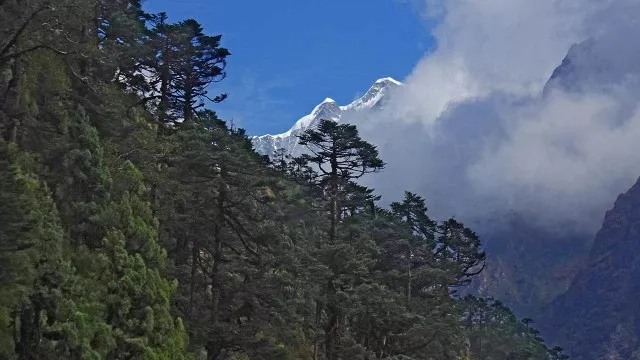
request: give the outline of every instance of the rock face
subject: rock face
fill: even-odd
[[[618,355],[610,359],[632,359],[632,353],[640,347],[640,269],[640,180],[629,191],[619,196],[613,208],[606,213],[602,227],[597,234],[587,259],[574,279],[568,291],[554,302],[543,319],[542,325],[548,325],[547,333],[552,337],[559,340],[572,355],[572,359],[583,360],[598,359],[605,355]]]
[[[554,71],[546,85],[543,92],[546,96],[553,89],[559,89],[570,92],[580,92],[599,84],[602,85],[608,82],[611,75],[609,69],[613,66],[607,60],[600,57],[596,51],[594,41],[592,40],[587,40],[579,44],[574,44],[570,49],[560,65]]]
[[[544,308],[568,289],[588,250],[589,236],[583,233],[568,232],[562,227],[552,228],[537,226],[528,221],[514,213],[511,217],[494,222],[494,226],[479,230],[485,242],[488,255],[487,268],[473,282],[470,290],[477,295],[500,299],[515,311],[518,315],[538,320]]]
[[[637,60],[640,56],[640,49],[636,46],[620,46],[620,42],[611,38],[612,34],[597,39],[591,38],[572,46],[560,65],[556,68],[546,85],[543,92],[546,97],[554,88],[573,93],[588,92],[609,92],[623,84],[637,86],[640,69],[640,64]]]
[[[390,97],[394,89],[403,84],[391,78],[383,78],[376,81],[365,94],[364,96],[345,106],[340,106],[332,99],[328,98],[314,108],[312,112],[298,120],[290,130],[284,133],[275,135],[265,135],[253,137],[252,140],[255,150],[261,154],[271,156],[277,150],[281,148],[285,149],[288,153],[295,156],[300,155],[301,150],[298,145],[298,136],[306,130],[315,127],[322,120],[343,121],[349,117],[361,115],[369,111],[375,111],[383,107]]]

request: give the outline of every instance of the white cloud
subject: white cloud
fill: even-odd
[[[440,214],[473,218],[488,213],[498,214],[511,210],[521,211],[545,221],[581,221],[580,226],[597,227],[605,210],[611,206],[616,195],[630,187],[640,174],[640,114],[637,110],[639,82],[633,74],[640,74],[640,44],[633,40],[640,30],[640,2],[636,0],[429,0],[426,8],[430,15],[439,12],[442,18],[434,33],[439,46],[421,60],[386,110],[374,118],[354,122],[358,123],[364,136],[379,146],[388,169],[370,181],[389,199],[397,198],[405,188],[422,193]],[[595,44],[575,56],[577,70],[584,86],[580,93],[551,92],[545,99],[540,96],[542,88],[571,46],[590,37],[596,38]]]
[[[409,120],[433,121],[449,104],[470,98],[484,96],[493,91],[507,91],[523,94],[539,91],[570,45],[584,37],[583,22],[594,10],[593,3],[582,0],[432,0],[427,2],[430,15],[441,14],[444,18],[434,31],[437,47],[435,52],[426,56],[418,63],[413,72],[406,81],[407,85],[396,109],[403,112],[403,117]]]
[[[637,140],[640,136],[640,113],[612,96],[597,94],[583,94],[579,95],[557,92],[546,101],[512,109],[503,125],[506,137],[488,141],[480,150],[480,157],[465,168],[471,191],[480,196],[494,200],[497,206],[510,208],[523,212],[533,210],[538,218],[547,222],[555,219],[590,223],[596,228],[606,208],[610,206],[617,195],[631,186],[640,174],[640,150]]]

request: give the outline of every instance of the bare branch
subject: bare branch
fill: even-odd
[[[49,50],[59,55],[67,56],[71,54],[71,53],[59,50],[49,45],[42,44],[14,53],[5,55],[0,57],[0,64],[8,62],[8,61],[26,54],[40,49],[44,49]]]
[[[0,56],[5,56],[9,51],[17,42],[20,37],[26,29],[31,22],[41,13],[51,8],[47,6],[43,6],[32,13],[16,31],[9,41],[6,43],[0,52]]]

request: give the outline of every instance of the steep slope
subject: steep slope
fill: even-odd
[[[393,91],[396,87],[401,86],[401,83],[391,78],[383,78],[376,81],[362,97],[349,104],[344,106],[340,106],[332,99],[328,98],[314,108],[312,112],[298,120],[290,130],[284,133],[275,135],[265,135],[253,137],[252,141],[257,152],[262,154],[271,156],[277,149],[283,148],[290,154],[297,155],[301,152],[298,146],[298,136],[306,130],[315,126],[323,119],[336,121],[340,121],[351,116],[356,116],[370,111],[374,111],[382,107],[387,102]]]
[[[590,38],[571,47],[562,62],[555,70],[544,88],[543,94],[547,96],[554,88],[573,93],[590,91],[595,92],[609,92],[615,87],[623,84],[627,86],[638,81],[637,76],[640,72],[640,64],[637,60],[640,56],[640,50],[634,46],[620,46],[620,42],[614,41],[607,36],[596,39]]]
[[[553,228],[537,226],[521,216],[513,214],[509,217],[494,221],[492,226],[479,226],[479,232],[485,242],[488,255],[487,268],[474,282],[471,290],[478,295],[497,298],[509,305],[519,315],[538,319],[543,308],[568,289],[587,251],[586,246],[590,237],[584,233],[570,232],[560,226]]]
[[[484,295],[497,297],[512,307],[519,315],[540,318],[553,300],[567,291],[586,260],[595,234],[595,230],[582,231],[571,224],[550,228],[537,226],[515,216],[509,219],[501,218],[491,222],[487,227],[477,226],[487,246],[490,262],[473,289]],[[640,54],[633,46],[622,47],[607,37],[589,39],[571,47],[546,84],[542,96],[549,99],[557,91],[573,96],[601,94],[615,100],[619,119],[629,119],[637,109],[637,91],[640,87]],[[622,268],[626,264],[617,264]]]
[[[640,328],[640,251],[640,180],[629,191],[619,196],[613,208],[606,213],[602,227],[597,234],[587,259],[566,293],[558,298],[550,308],[544,320],[550,326],[547,332],[555,338],[559,339],[576,360],[597,359],[604,355],[619,355],[615,358],[631,359],[632,352],[639,348]]]
[[[567,291],[546,307],[540,316],[543,334],[563,345],[572,355],[572,359],[584,360],[599,359],[635,359],[640,357],[640,307],[637,302],[640,291],[640,181],[625,193],[619,196],[613,208],[606,213],[602,227],[597,233],[586,256],[580,263]],[[574,94],[586,93],[605,94],[615,99],[620,108],[619,112],[630,117],[636,111],[638,104],[637,94],[640,87],[640,50],[634,46],[620,46],[621,42],[602,39],[590,39],[572,47],[545,87],[544,96],[550,96],[555,89]]]

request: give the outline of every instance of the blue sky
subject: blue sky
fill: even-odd
[[[236,126],[245,127],[250,135],[285,132],[297,119],[311,111],[316,104],[330,96],[342,105],[348,103],[368,89],[376,79],[388,76],[401,80],[410,73],[414,65],[434,45],[427,24],[414,7],[401,0],[149,0],[143,3],[148,12],[167,12],[171,21],[194,18],[204,25],[207,34],[223,34],[223,44],[232,54],[228,60],[228,77],[211,91],[229,93],[229,98],[223,103],[212,106],[225,120],[232,120]]]

